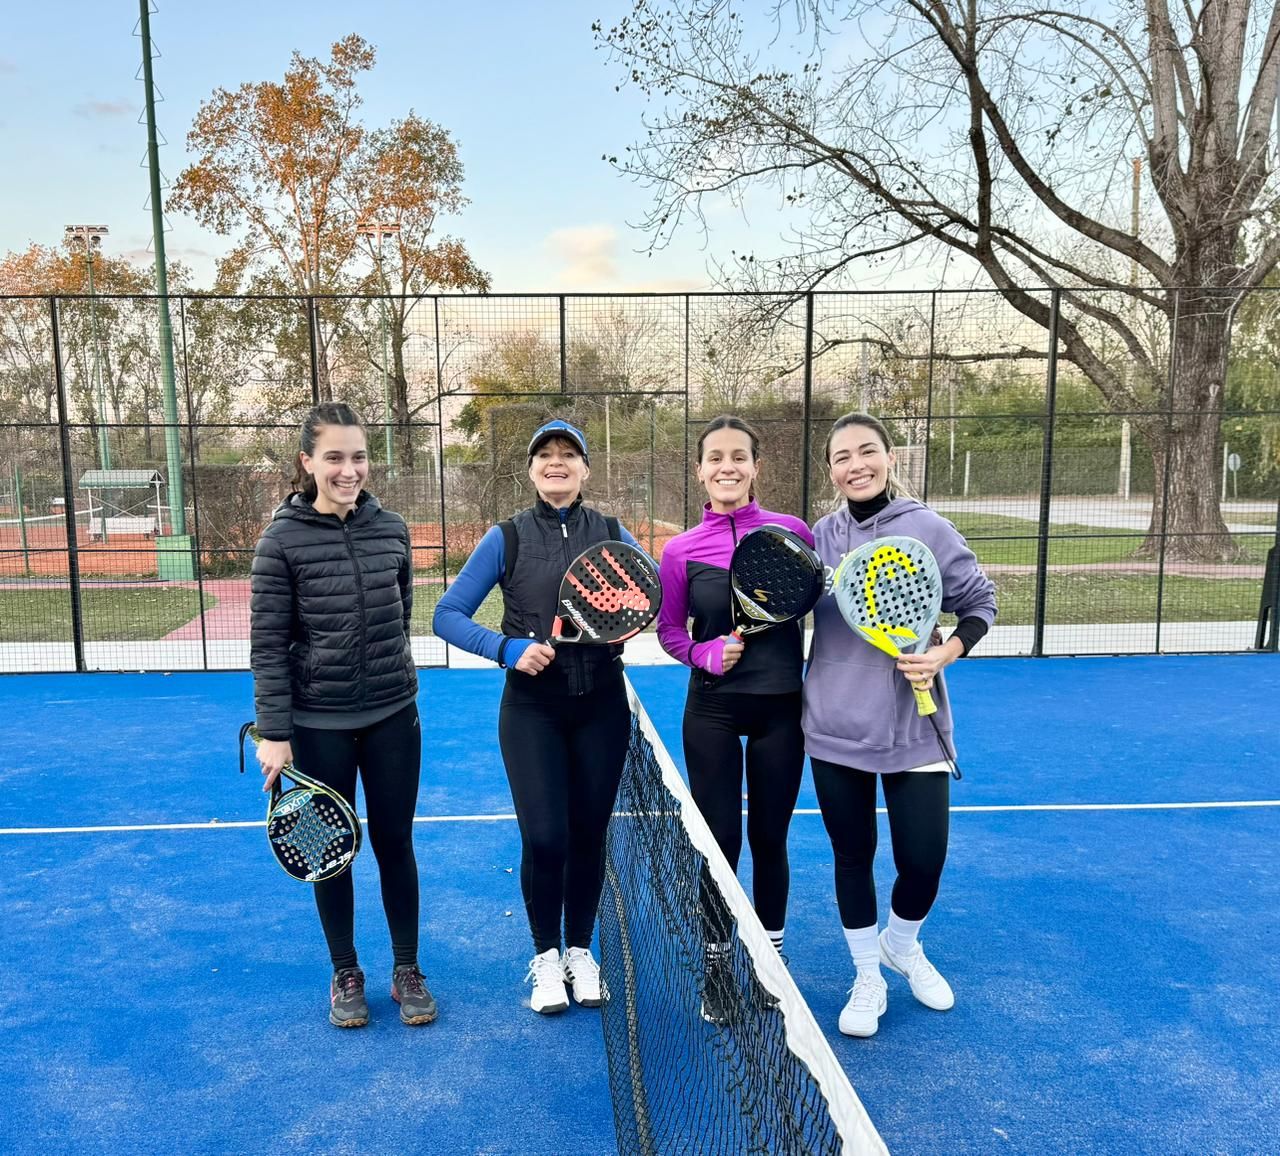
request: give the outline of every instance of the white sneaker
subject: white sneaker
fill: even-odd
[[[946,1011],[954,1006],[954,993],[947,982],[925,956],[920,941],[915,942],[912,952],[900,956],[892,952],[886,941],[887,932],[882,932],[879,937],[880,958],[883,964],[891,970],[907,978],[913,995],[920,1002],[933,1010]]]
[[[558,949],[552,948],[534,957],[530,962],[526,982],[532,981],[534,986],[530,1001],[531,1009],[541,1014],[553,1014],[566,1010],[569,1002],[564,980],[565,976]]]
[[[599,1007],[602,1003],[602,990],[599,968],[589,949],[577,947],[568,948],[564,966],[564,977],[571,985],[573,997],[578,1004],[587,1007]]]
[[[840,1015],[838,1024],[841,1034],[864,1038],[877,1034],[879,1017],[884,1014],[887,1006],[887,985],[883,977],[877,972],[858,973],[850,992],[850,997]]]

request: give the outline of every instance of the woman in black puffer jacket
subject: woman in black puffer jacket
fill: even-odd
[[[433,1021],[437,1010],[418,965],[419,887],[413,844],[413,821],[419,782],[421,747],[416,697],[418,682],[409,642],[413,589],[412,549],[406,523],[363,489],[369,469],[365,433],[357,415],[346,404],[328,403],[312,408],[303,423],[295,490],[279,507],[257,545],[252,566],[251,656],[260,744],[257,752],[268,790],[284,766],[296,758],[300,770],[340,792],[354,807],[357,773],[363,781],[370,841],[378,864],[394,959],[391,992],[405,1024]],[[370,1018],[354,941],[354,895],[351,871],[315,885],[316,902],[333,965],[330,1019],[337,1027],[362,1027]]]

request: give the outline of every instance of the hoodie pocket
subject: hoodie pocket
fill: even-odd
[[[812,662],[804,683],[804,729],[806,733],[834,738],[868,748],[888,749],[894,746],[897,738],[899,705],[896,681],[903,678],[890,661],[880,662],[873,653],[867,661],[836,661],[816,659]]]

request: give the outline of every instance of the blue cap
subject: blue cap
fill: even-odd
[[[552,437],[559,437],[576,445],[581,452],[584,462],[589,463],[589,458],[585,436],[578,428],[561,419],[554,419],[544,424],[535,431],[528,445],[528,455],[530,460],[541,443]]]

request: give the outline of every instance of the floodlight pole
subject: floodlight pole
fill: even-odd
[[[391,398],[391,374],[388,332],[386,287],[383,269],[383,239],[387,236],[398,236],[401,226],[394,222],[358,221],[357,226],[357,235],[373,239],[380,292],[380,323],[384,362],[383,368],[384,386],[384,447],[385,461],[389,471],[393,465],[392,433],[393,429]]]
[[[68,247],[84,244],[87,268],[87,288],[89,297],[92,388],[97,409],[98,443],[100,468],[107,470],[112,469],[107,424],[104,387],[102,379],[101,356],[93,276],[93,253],[101,244],[101,238],[109,233],[107,226],[95,225],[68,225],[63,232]]]
[[[140,0],[139,31],[142,43],[142,58],[147,136],[147,150],[159,320],[159,330],[164,412],[168,492],[171,537],[186,535],[184,489],[175,379],[172,330],[167,287],[167,270],[164,242],[164,221],[158,153],[152,54],[149,20],[151,0]]]

